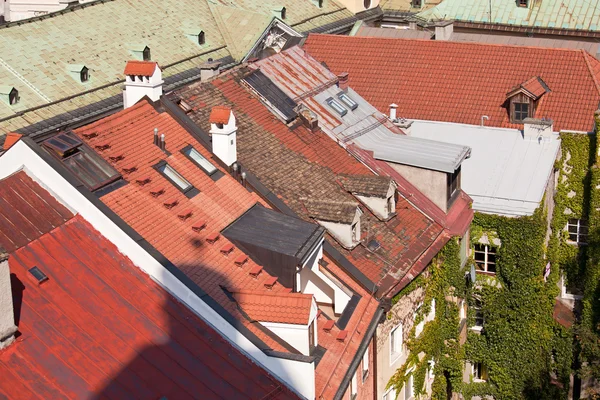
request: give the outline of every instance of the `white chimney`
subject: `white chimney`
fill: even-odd
[[[394,103],[393,103],[391,104],[390,105],[389,118],[393,123],[397,118],[397,109],[398,105]]]
[[[219,159],[229,167],[237,161],[237,141],[236,137],[237,129],[235,116],[229,107],[221,106],[217,106],[212,109],[209,119],[211,126],[210,133],[212,137],[212,151]]]
[[[162,79],[162,71],[156,62],[142,61],[129,61],[126,66],[124,73],[126,75],[125,86],[123,94],[124,108],[128,108],[134,105],[145,96],[149,97],[153,101],[158,101],[163,93],[162,86],[164,82]]]
[[[548,119],[543,119],[527,118],[523,121],[524,123],[524,127],[523,134],[524,138],[532,138],[537,140],[548,139],[552,137],[553,131],[553,121]]]
[[[441,40],[446,41],[450,40],[453,33],[453,21],[442,21],[444,22],[440,22],[435,25],[435,40]]]
[[[204,81],[220,74],[221,61],[215,61],[211,58],[209,58],[208,61],[200,65],[199,67],[201,71],[201,81]]]
[[[17,329],[14,322],[14,315],[12,293],[8,256],[4,249],[0,248],[0,349],[4,348],[11,344],[14,340],[14,334],[16,333]]]

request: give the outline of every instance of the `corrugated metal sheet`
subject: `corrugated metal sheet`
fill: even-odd
[[[482,212],[513,216],[531,215],[539,205],[543,197],[545,189],[560,147],[560,140],[557,133],[550,139],[539,141],[535,139],[524,139],[519,130],[427,121],[414,121],[411,133],[414,137],[439,140],[454,144],[469,145],[472,149],[472,156],[462,163],[462,187],[473,199],[473,209]]]

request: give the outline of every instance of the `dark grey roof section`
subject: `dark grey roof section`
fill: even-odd
[[[244,78],[244,81],[249,84],[252,88],[274,107],[280,113],[287,123],[288,123],[297,117],[297,113],[293,110],[298,106],[295,102],[259,70],[256,70]]]
[[[324,229],[318,225],[266,208],[259,204],[256,204],[222,231],[223,235],[229,239],[243,242],[281,254],[294,257],[302,262],[306,260],[317,244],[321,242],[324,235]]]

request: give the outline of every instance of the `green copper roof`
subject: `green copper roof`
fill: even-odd
[[[160,64],[165,79],[193,69],[209,58],[218,59],[229,57],[240,60],[273,20],[272,9],[286,7],[285,23],[302,32],[355,17],[334,0],[327,0],[321,9],[311,0],[146,0],[142,2],[122,0],[101,0],[45,16],[3,25],[0,29],[0,85],[14,87],[19,91],[20,102],[11,106],[0,101],[0,135],[15,129],[104,100],[108,97],[121,95],[123,80],[123,70],[127,61],[135,58],[132,52],[141,52],[148,45],[152,59]],[[92,78],[84,85],[72,77],[73,65],[86,66]],[[190,40],[190,34],[197,34],[201,31],[205,32],[205,44],[199,44],[197,40]]]
[[[431,21],[442,20],[454,20],[468,22],[481,22],[530,27],[571,29],[579,30],[598,31],[600,24],[600,2],[584,0],[529,0],[529,7],[518,7],[516,0],[490,0],[469,0],[445,0],[435,7],[417,14],[421,18]]]

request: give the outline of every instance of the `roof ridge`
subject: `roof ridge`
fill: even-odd
[[[599,95],[600,95],[600,83],[598,78],[596,74],[600,75],[600,62],[594,58],[594,62],[598,63],[598,71],[595,72],[592,67],[590,58],[593,57],[585,51],[586,50],[580,49],[579,50],[582,54],[591,76],[594,82],[594,84]]]
[[[573,52],[586,51],[582,49],[559,48],[555,48],[536,46],[527,46],[497,43],[470,42],[446,41],[426,39],[412,38],[384,37],[358,36],[344,36],[332,34],[314,33],[309,33],[307,40],[308,41],[310,36],[323,36],[341,38],[346,38],[344,40],[354,39],[367,40],[411,41],[420,42],[426,42],[434,44],[438,44],[442,46],[446,45],[463,46],[461,45],[485,47],[489,46],[507,48],[517,48],[521,49],[524,48],[537,49],[547,51],[560,51],[558,52],[566,51]]]

